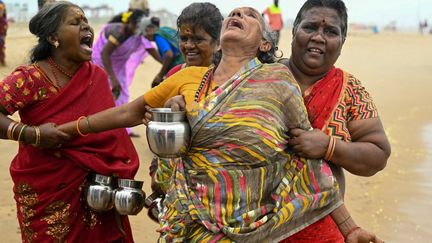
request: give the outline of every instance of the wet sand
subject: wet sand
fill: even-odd
[[[430,176],[432,172],[432,101],[431,89],[432,63],[428,54],[432,53],[432,36],[421,36],[416,34],[386,33],[374,35],[363,32],[349,35],[337,65],[350,72],[360,79],[372,95],[378,107],[380,115],[392,145],[392,155],[386,168],[375,176],[367,178],[348,175],[346,202],[356,221],[363,227],[373,231],[388,242],[428,242],[432,237],[432,233],[428,228],[432,218],[432,180]],[[20,238],[9,170],[10,162],[17,150],[16,142],[0,140],[0,234],[3,242],[20,242]],[[37,41],[28,32],[26,25],[14,24],[10,26],[6,44],[7,67],[0,67],[0,77],[4,77],[17,66],[26,62],[29,50]],[[141,165],[136,179],[145,181],[144,191],[150,193],[150,181],[148,175],[148,167],[152,156],[146,142],[144,125],[132,129],[142,137],[133,139],[141,160]],[[150,57],[139,67],[131,89],[132,97],[137,97],[149,89],[151,81],[160,66]],[[157,225],[147,218],[145,208],[139,215],[130,217],[136,242],[155,242],[157,238]],[[283,31],[280,45],[285,57],[289,57],[291,40],[290,31]]]

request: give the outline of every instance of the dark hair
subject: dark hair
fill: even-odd
[[[31,33],[38,37],[38,44],[34,47],[30,53],[30,61],[34,62],[48,58],[51,54],[52,46],[48,41],[48,37],[49,37],[57,33],[59,27],[62,23],[64,17],[68,10],[73,7],[76,8],[81,9],[78,5],[65,1],[58,1],[44,5],[42,9],[38,11],[36,15],[31,18],[29,25],[29,29]]]
[[[293,35],[297,30],[298,26],[302,20],[303,18],[304,13],[311,9],[315,7],[323,7],[332,9],[336,11],[341,19],[341,32],[343,40],[345,40],[347,32],[347,24],[348,20],[347,9],[343,1],[341,0],[307,0],[303,5],[299,11],[294,22],[293,27]]]
[[[142,10],[138,9],[132,9],[132,10],[125,12],[123,12],[119,14],[114,16],[109,22],[110,23],[128,23],[137,24],[145,14],[146,13]],[[129,18],[128,16],[126,21],[126,22],[125,21],[124,16],[128,14],[130,14]]]
[[[181,25],[186,24],[191,24],[195,30],[195,28],[199,27],[205,30],[214,40],[219,41],[223,17],[218,8],[214,4],[207,2],[197,2],[191,4],[183,9],[180,15],[177,20],[177,28],[179,29]]]
[[[150,18],[150,21],[151,25],[156,26],[158,29],[160,26],[160,21],[159,17],[156,17],[154,16]]]

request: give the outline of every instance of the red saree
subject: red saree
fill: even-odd
[[[342,70],[333,67],[324,78],[320,80],[304,92],[304,101],[308,114],[309,120],[313,128],[325,130],[340,100],[344,84],[343,78],[344,74]],[[338,243],[343,243],[344,239],[337,226],[329,214],[324,218],[309,226],[303,230],[280,242],[283,243],[306,243],[310,242],[321,243],[331,242]]]
[[[138,156],[125,129],[117,129],[75,139],[58,150],[41,150],[28,145],[20,144],[18,153],[11,163],[10,171],[14,184],[14,189],[18,212],[18,217],[24,242],[112,242],[122,240],[126,242],[133,242],[129,223],[127,217],[119,216],[113,210],[103,213],[95,213],[88,208],[83,197],[83,190],[88,174],[94,172],[105,175],[112,175],[124,178],[133,178],[138,168]],[[85,62],[80,68],[67,85],[58,92],[55,96],[25,107],[19,111],[22,122],[29,125],[38,125],[49,122],[60,124],[115,106],[108,84],[107,77],[103,70],[89,62]],[[35,82],[47,82],[39,75],[35,76],[24,69],[18,69],[14,72],[22,72],[26,78]]]

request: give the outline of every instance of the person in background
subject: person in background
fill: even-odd
[[[300,86],[310,121],[314,129],[309,131],[294,128],[289,131],[290,139],[289,143],[298,155],[315,159],[325,159],[330,165],[333,173],[339,184],[343,195],[345,191],[345,180],[343,169],[360,176],[372,176],[384,168],[391,153],[391,149],[375,105],[371,97],[359,80],[349,73],[334,66],[340,54],[347,35],[348,18],[345,3],[340,0],[307,0],[300,9],[294,22],[290,59],[285,59],[281,61],[289,68]],[[332,242],[344,242],[343,236],[336,230],[338,226],[347,227],[346,223],[339,225],[332,220],[323,219],[287,239],[285,242],[297,242],[301,239],[311,242],[325,242],[320,240],[324,236]]]
[[[192,66],[208,67],[213,63],[214,54],[218,49],[221,26],[223,21],[223,17],[219,10],[214,4],[207,2],[193,3],[183,9],[177,20],[177,26],[179,33],[179,42],[180,50],[185,59],[185,64],[179,64],[170,70],[166,76],[167,78],[184,68]],[[170,178],[177,159],[160,159],[156,157],[151,161],[150,172],[152,179],[152,189],[160,198],[165,193],[169,185]],[[157,215],[152,215],[153,219],[157,220]]]
[[[129,6],[129,10],[139,10],[143,11],[145,16],[148,17],[150,13],[150,10],[148,0],[130,0]]]
[[[221,58],[217,66],[205,67],[192,66],[179,71],[141,97],[121,107],[112,108],[87,117],[88,122],[77,120],[64,124],[58,127],[72,136],[77,136],[79,130],[83,134],[99,132],[116,128],[141,124],[147,111],[146,105],[161,107],[171,97],[180,94],[184,97],[184,105],[193,134],[187,154],[177,162],[159,217],[161,224],[161,241],[188,242],[213,241],[260,242],[267,240],[283,239],[330,214],[340,225],[347,242],[383,242],[357,226],[344,207],[337,184],[328,165],[323,160],[314,160],[296,156],[288,146],[289,137],[286,132],[293,126],[308,130],[310,125],[298,85],[287,68],[280,64],[274,64],[275,41],[259,12],[252,8],[244,7],[233,10],[223,23],[221,34]]]
[[[88,176],[93,173],[132,179],[138,168],[138,156],[129,137],[124,129],[116,129],[69,141],[71,137],[57,129],[56,125],[77,119],[82,120],[84,116],[115,106],[105,71],[91,62],[92,47],[94,34],[81,8],[73,3],[61,1],[45,5],[30,21],[28,30],[39,39],[30,54],[30,64],[18,67],[0,82],[0,138],[18,141],[19,146],[18,153],[11,162],[10,172],[14,185],[13,191],[17,206],[17,214],[23,242],[81,242],[85,243],[104,242],[133,242],[131,230],[127,216],[121,216],[114,209],[99,214],[90,209],[86,202],[85,191]],[[20,122],[14,121],[9,116],[19,111]]]
[[[149,54],[156,60],[161,62],[161,57],[151,42],[141,34],[137,34],[137,25],[145,13],[141,10],[132,10],[120,14],[116,16],[106,25],[102,29],[96,42],[93,47],[92,59],[94,63],[104,68],[110,78],[111,85],[113,94],[115,99],[116,105],[121,105],[127,103],[130,97],[129,87],[132,83],[136,70],[139,66]],[[138,136],[129,129],[128,132],[131,136]]]
[[[266,8],[262,14],[263,14],[263,16],[267,18],[270,26],[270,29],[275,33],[276,37],[276,44],[278,45],[280,37],[280,31],[282,30],[283,26],[282,12],[278,5],[279,0],[274,0],[274,2],[270,7]]]
[[[4,66],[6,65],[5,56],[5,44],[8,27],[8,24],[6,7],[5,3],[2,1],[0,1],[0,66]]]
[[[154,87],[161,83],[168,71],[177,65],[184,63],[184,58],[180,51],[179,44],[178,35],[176,30],[166,26],[159,27],[159,18],[153,17],[152,18],[143,20],[142,27],[143,25],[145,29],[145,34],[146,38],[150,40],[155,42],[158,48],[159,53],[162,58],[162,66],[158,74],[154,78],[151,86]]]

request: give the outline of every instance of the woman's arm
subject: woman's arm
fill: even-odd
[[[345,206],[343,203],[341,206],[336,209],[331,213],[331,217],[338,227],[345,240],[346,243],[368,243],[372,242],[377,243],[382,243],[384,242],[374,234],[367,231],[361,228],[357,225]]]
[[[152,87],[158,86],[161,81],[162,83],[163,77],[169,70],[170,66],[170,65],[174,57],[174,55],[173,51],[169,50],[164,53],[164,59],[162,63],[162,67],[160,71],[155,77],[152,83]]]
[[[150,49],[146,49],[153,58],[158,62],[162,64],[162,59],[158,51],[154,48],[148,48]]]
[[[103,65],[105,70],[110,78],[111,84],[112,89],[113,93],[117,93],[119,94],[122,88],[121,87],[116,75],[115,74],[113,70],[112,65],[111,56],[117,47],[118,46],[114,44],[109,41],[108,41],[104,47],[103,47],[101,55]]]
[[[371,176],[384,168],[390,155],[391,151],[390,145],[388,141],[381,122],[379,118],[371,118],[369,119],[355,120],[348,123],[348,128],[351,134],[352,142],[346,142],[339,139],[335,139],[336,142],[333,154],[330,159],[332,163],[342,167],[353,174],[363,176]],[[291,137],[289,144],[292,145],[295,152],[302,156],[316,159],[325,157],[329,146],[330,137],[317,128],[312,131],[306,131],[299,129],[291,129],[289,133]]]
[[[15,121],[11,119],[7,116],[8,112],[0,104],[0,139],[7,139],[21,142],[25,144],[31,144],[36,147],[41,148],[57,148],[68,141],[71,137],[69,135],[59,130],[54,123],[46,123],[39,126],[31,126]]]
[[[93,114],[85,118],[63,124],[64,125],[57,126],[60,130],[74,136],[80,135],[77,129],[83,134],[94,133],[125,127],[132,127],[143,123],[143,119],[146,112],[146,103],[142,95],[132,102],[119,106],[115,107]]]

